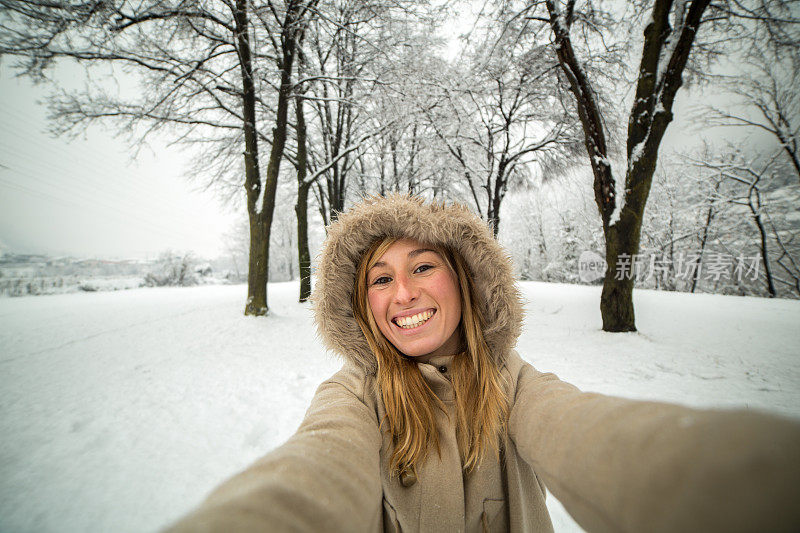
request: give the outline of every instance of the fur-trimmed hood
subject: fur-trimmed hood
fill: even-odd
[[[318,333],[327,347],[373,374],[377,369],[377,363],[353,315],[351,299],[358,262],[373,242],[384,237],[409,238],[428,244],[446,247],[459,252],[465,261],[472,276],[478,300],[484,311],[485,325],[484,335],[491,352],[500,362],[515,344],[521,328],[522,310],[519,293],[513,278],[510,258],[496,241],[489,226],[463,206],[427,203],[418,198],[399,195],[384,197],[370,197],[338,216],[338,220],[329,226],[328,235],[319,258],[316,283],[312,297]]]

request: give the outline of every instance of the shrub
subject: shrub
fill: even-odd
[[[149,287],[160,286],[190,286],[198,284],[195,269],[196,258],[190,251],[181,255],[168,251],[161,254],[151,271],[146,274],[144,278],[144,285]]]

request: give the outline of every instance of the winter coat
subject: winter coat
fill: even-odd
[[[587,531],[797,531],[800,527],[800,424],[773,416],[742,411],[696,410],[664,403],[635,401],[583,392],[552,375],[538,372],[512,349],[521,328],[522,309],[508,259],[484,224],[462,207],[425,204],[417,200],[397,196],[370,200],[345,213],[331,227],[321,256],[313,299],[319,334],[326,345],[344,357],[344,367],[319,387],[299,429],[287,442],[217,488],[200,507],[173,526],[170,531],[553,531],[545,500],[545,485]],[[504,378],[511,411],[499,456],[488,455],[473,472],[463,472],[454,432],[453,392],[447,375],[452,356],[439,356],[417,366],[448,412],[436,412],[442,453],[431,452],[417,468],[416,478],[389,476],[390,439],[381,428],[384,411],[375,379],[376,362],[353,316],[350,301],[358,261],[373,241],[386,236],[406,237],[458,250],[468,265],[486,321],[484,336]]]

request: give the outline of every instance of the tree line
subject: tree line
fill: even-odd
[[[746,194],[715,198],[707,214],[712,220],[722,204],[745,207],[760,235],[762,261],[769,272],[768,247],[780,255],[788,284],[797,273],[793,237],[769,221],[762,195],[776,171],[794,168],[800,181],[797,151],[798,104],[792,74],[798,68],[798,8],[794,0],[663,0],[616,2],[564,0],[487,2],[461,41],[460,54],[447,54],[446,25],[454,11],[472,8],[471,2],[320,0],[144,0],[34,1],[2,0],[0,7],[0,54],[15,57],[18,73],[46,81],[55,62],[71,58],[86,67],[90,81],[101,68],[110,76],[136,76],[139,91],[118,90],[110,83],[90,83],[80,91],[55,88],[49,103],[54,131],[61,134],[75,133],[98,121],[111,122],[138,142],[154,134],[199,147],[192,175],[224,197],[239,198],[248,215],[248,295],[244,314],[267,315],[270,244],[275,212],[278,183],[294,183],[300,302],[310,295],[309,208],[327,225],[357,197],[395,191],[467,203],[500,234],[503,202],[510,194],[560,180],[560,176],[591,169],[592,190],[607,266],[600,306],[604,331],[636,330],[632,295],[636,276],[616,276],[620,259],[640,255],[643,224],[664,137],[674,117],[676,99],[687,81],[697,86],[712,83],[739,97],[736,107],[711,101],[696,118],[706,124],[758,129],[773,137],[777,149],[754,170],[755,155],[724,160],[695,153],[691,169],[719,178],[717,191],[744,186]],[[730,75],[721,66],[731,55],[747,67]],[[666,189],[657,188],[659,207]]]

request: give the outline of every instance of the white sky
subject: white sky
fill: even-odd
[[[14,78],[7,63],[0,68],[0,248],[18,252],[130,258],[155,256],[165,249],[184,251],[191,250],[203,257],[212,258],[222,252],[222,234],[228,231],[236,218],[209,193],[195,192],[196,187],[185,178],[187,161],[191,154],[172,147],[154,145],[140,151],[135,161],[131,161],[131,148],[121,139],[114,138],[112,130],[94,126],[84,136],[71,142],[46,134],[46,109],[40,102],[47,94],[47,87],[33,85],[26,79]]]

